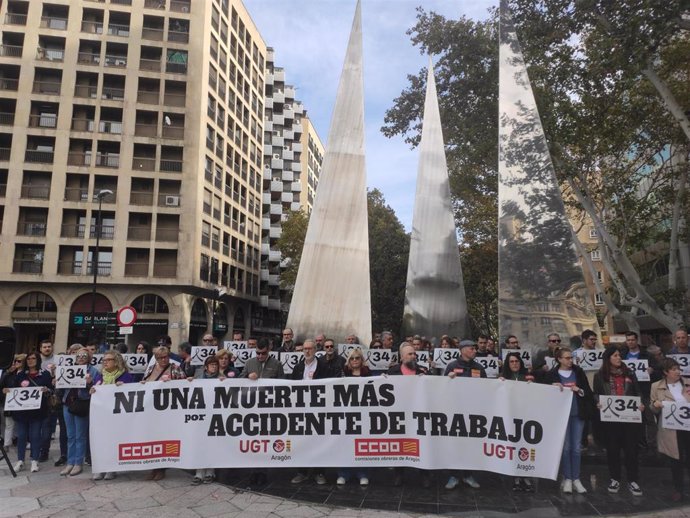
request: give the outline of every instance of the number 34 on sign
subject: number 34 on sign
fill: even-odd
[[[602,422],[613,422],[636,423],[641,423],[642,419],[641,406],[640,398],[635,396],[607,396],[603,395],[599,397],[600,416]]]

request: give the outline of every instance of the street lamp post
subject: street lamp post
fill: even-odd
[[[96,295],[98,278],[99,256],[99,248],[102,223],[102,203],[104,198],[113,194],[113,191],[106,189],[102,189],[95,196],[98,201],[98,211],[95,229],[96,237],[96,241],[95,250],[92,259],[93,281],[92,286],[91,309],[90,326],[89,341],[95,340],[95,317]]]

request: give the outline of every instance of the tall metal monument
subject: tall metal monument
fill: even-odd
[[[567,338],[577,336],[585,329],[599,330],[595,313],[584,280],[582,268],[578,261],[571,231],[524,61],[506,0],[502,0],[500,11],[499,84],[499,323],[501,338],[513,333],[527,346],[544,346],[547,333],[558,332],[567,344]]]
[[[337,340],[343,340],[350,333],[356,333],[365,344],[371,339],[371,308],[366,181],[364,138],[364,108],[363,95],[361,6],[358,0],[338,90],[318,189],[306,236],[287,323],[299,339],[310,338],[320,331]]]
[[[407,278],[403,324],[406,335],[419,334],[432,338],[447,334],[453,336],[465,337],[467,318],[467,307],[450,192],[449,182],[437,93],[432,62],[429,58],[427,82],[416,191]]]

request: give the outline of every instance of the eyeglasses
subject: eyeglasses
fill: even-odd
[[[563,360],[571,360],[574,358],[571,356],[564,357],[566,356],[560,358]]]
[[[15,359],[13,363],[16,364],[21,364],[22,362],[23,361],[19,359]]]
[[[110,361],[115,361],[115,358],[108,358],[104,357],[103,360],[103,362]]]
[[[77,354],[76,357],[77,358],[79,359],[88,358],[88,354],[82,353],[81,354]]]
[[[334,349],[334,345],[324,345],[323,348],[326,349]]]
[[[285,333],[281,336],[292,336],[292,333]]]
[[[561,340],[559,339],[549,339],[549,342],[552,343],[561,343]]]
[[[364,358],[360,357],[352,357],[351,360],[361,360]]]
[[[214,340],[211,338],[203,338],[202,341],[205,342],[211,342]]]

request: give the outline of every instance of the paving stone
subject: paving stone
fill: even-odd
[[[97,484],[82,493],[85,500],[90,500],[106,502],[118,501],[124,499],[128,499],[150,497],[161,491],[161,487],[154,483],[143,483],[139,481],[126,481],[116,479],[109,483]]]
[[[0,480],[0,490],[6,490],[25,486],[30,483],[26,476],[19,476],[15,478],[8,474],[8,476],[3,476]]]
[[[39,510],[40,505],[37,499],[33,498],[9,497],[2,497],[0,500],[0,518],[12,517],[24,514],[35,510]]]
[[[49,495],[39,498],[39,501],[42,507],[63,507],[68,506],[75,503],[83,501],[82,496],[77,492],[75,493],[69,493],[53,494]]]
[[[203,518],[215,516],[224,516],[230,513],[238,513],[242,511],[229,502],[224,501],[224,502],[209,503],[202,505],[196,506],[190,509]]]
[[[147,509],[153,507],[160,507],[160,504],[150,496],[134,498],[127,498],[119,499],[114,502],[116,508],[121,511],[129,511],[141,509]]]

